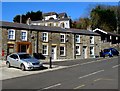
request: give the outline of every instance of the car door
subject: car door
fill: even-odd
[[[11,66],[15,66],[15,54],[11,54],[13,55],[10,55],[8,60],[9,60]]]
[[[18,55],[17,54],[13,54],[9,56],[11,57],[9,59],[11,66],[18,67],[18,60],[19,62]]]

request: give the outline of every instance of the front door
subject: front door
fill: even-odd
[[[51,55],[52,59],[56,59],[56,46],[52,46],[51,51]]]
[[[30,42],[17,42],[17,52],[25,52],[31,54],[32,53],[32,49],[31,44]]]
[[[86,46],[83,46],[83,58],[87,58],[87,50],[86,52],[87,48]]]

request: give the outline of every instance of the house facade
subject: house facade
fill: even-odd
[[[70,17],[67,17],[69,16],[65,13],[61,13],[57,14],[56,12],[47,12],[49,13],[44,13],[43,15],[43,19],[38,21],[31,21],[31,24],[34,25],[48,26],[52,26],[64,28],[70,28]]]
[[[101,41],[100,45],[101,43],[100,48],[102,51],[103,49],[112,47],[118,49],[116,50],[120,51],[120,35],[118,34],[113,33],[104,31],[104,30],[96,28],[96,29],[93,30],[93,32],[95,32],[99,34],[100,34],[101,38],[100,41],[101,39],[100,43]]]
[[[99,34],[92,32],[93,31],[74,29],[66,29],[58,27],[46,26],[42,26],[22,24],[9,22],[5,22],[1,21],[2,25],[0,25],[0,33],[2,37],[0,39],[1,42],[0,47],[3,52],[4,50],[4,55],[0,55],[2,56],[1,58],[5,59],[8,54],[16,52],[25,52],[33,55],[33,53],[41,53],[46,57],[46,61],[48,61],[51,56],[53,60],[70,59],[78,59],[89,58],[93,58],[98,55],[99,55],[100,49],[99,50],[100,44],[100,38]]]

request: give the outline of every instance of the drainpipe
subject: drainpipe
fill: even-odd
[[[37,30],[37,35],[36,46],[36,51],[38,54],[38,42],[39,36],[39,32]]]
[[[74,47],[73,45],[74,53],[74,59],[76,59],[76,44],[75,40],[76,42],[75,35],[76,35],[75,33],[73,39],[73,43]]]

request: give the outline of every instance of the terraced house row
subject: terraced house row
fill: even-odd
[[[26,52],[30,54],[37,53],[41,53],[46,56],[46,60],[48,60],[50,56],[51,57],[55,60],[64,59],[71,59],[82,58],[86,58],[95,57],[95,55],[99,55],[99,43],[100,38],[99,34],[95,33],[91,31],[86,30],[68,29],[64,29],[59,27],[41,26],[31,25],[15,23],[7,22],[1,22],[2,24],[0,30],[1,31],[0,36],[2,36],[1,43],[2,50],[4,50],[4,58],[9,54],[15,52]]]
[[[98,29],[92,30],[94,31],[86,30],[74,29],[70,28],[70,19],[67,15],[66,13],[62,13],[58,14],[54,12],[44,13],[44,18],[43,20],[35,21],[30,21],[30,19],[28,19],[27,24],[23,24],[10,22],[0,21],[0,59],[5,59],[8,54],[15,52],[26,52],[33,55],[33,53],[41,53],[46,57],[46,61],[48,61],[51,56],[53,60],[70,59],[74,59],[93,58],[99,56],[99,53],[102,49],[110,47],[118,47],[120,42],[120,35],[115,34]]]

